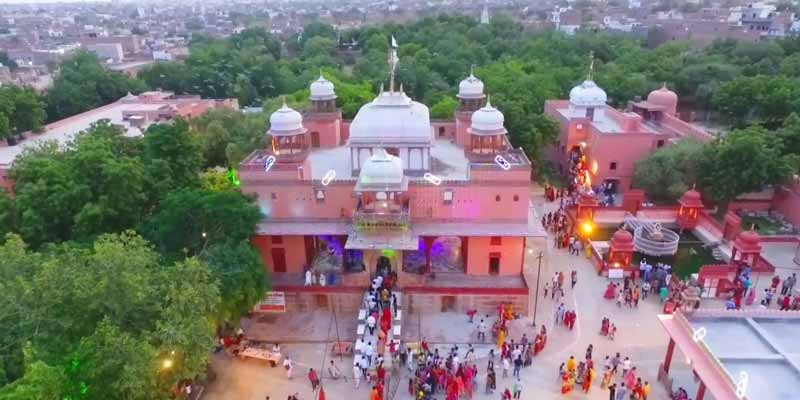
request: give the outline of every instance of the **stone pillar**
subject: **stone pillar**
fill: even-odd
[[[695,400],[703,400],[704,398],[706,387],[703,381],[700,381],[700,382],[697,393]]]
[[[670,340],[663,365],[663,369],[666,374],[668,374],[673,356],[675,346],[675,342],[671,337]]]

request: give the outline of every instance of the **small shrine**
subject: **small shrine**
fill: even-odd
[[[590,191],[582,191],[579,196],[577,207],[577,220],[593,221],[594,213],[595,209],[599,208],[599,202],[595,195]]]
[[[731,263],[739,262],[747,264],[754,267],[759,260],[762,248],[759,235],[755,230],[743,231],[738,235],[733,244],[731,256]]]
[[[621,229],[614,233],[610,243],[610,250],[608,260],[608,264],[617,268],[622,268],[630,266],[632,259],[633,252],[635,251],[632,234],[626,230]]]
[[[703,204],[701,200],[701,194],[693,188],[685,193],[683,195],[679,200],[680,207],[678,213],[678,224],[681,230],[690,230],[696,227],[698,220],[700,210],[703,208]]]

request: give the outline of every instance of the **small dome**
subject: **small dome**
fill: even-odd
[[[471,73],[470,76],[460,82],[459,86],[459,90],[458,97],[463,99],[474,98],[481,98],[485,97],[483,90],[484,90],[484,83],[480,79],[476,77]]]
[[[305,132],[302,116],[300,113],[289,107],[284,103],[282,107],[275,111],[270,117],[270,128],[268,133],[272,135],[287,135],[300,134]]]
[[[378,148],[371,157],[369,157],[362,167],[359,176],[359,183],[364,186],[389,185],[395,185],[402,184],[404,178],[403,165],[402,160],[398,157],[389,154],[382,148]]]
[[[473,113],[471,120],[471,133],[481,135],[498,135],[508,133],[504,125],[504,115],[497,109],[493,107],[489,101],[486,105]]]
[[[570,91],[569,98],[571,104],[575,106],[590,107],[599,107],[605,105],[607,101],[607,96],[604,90],[595,84],[595,82],[591,80],[585,80],[580,85],[576,86]]]
[[[684,206],[693,207],[701,207],[703,206],[700,193],[694,189],[690,189],[689,191],[685,192],[679,200],[679,203]]]
[[[310,96],[311,100],[330,100],[336,98],[335,89],[333,83],[324,78],[321,74],[320,77],[310,85]]]
[[[612,238],[612,242],[616,244],[624,244],[633,242],[633,238],[632,234],[628,231],[623,229],[618,229],[614,234]]]
[[[677,112],[678,97],[676,93],[668,89],[665,83],[662,88],[652,91],[647,98],[647,102],[655,105],[662,106],[668,114],[673,115]]]
[[[740,234],[739,238],[741,242],[749,245],[756,245],[760,243],[760,236],[754,229],[749,231],[745,231]]]

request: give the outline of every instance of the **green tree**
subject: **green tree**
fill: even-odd
[[[237,243],[217,243],[210,245],[202,257],[208,264],[212,272],[212,277],[217,280],[222,298],[217,317],[218,320],[236,321],[243,315],[252,310],[255,305],[264,298],[264,294],[268,287],[268,283],[265,266],[260,255],[249,242],[244,241]]]
[[[456,110],[458,106],[458,101],[452,97],[448,96],[449,97],[444,97],[438,102],[432,106],[430,110],[430,114],[431,118],[440,119],[452,119]]]
[[[57,120],[89,110],[115,101],[129,93],[138,93],[146,89],[145,84],[141,81],[129,78],[125,75],[110,71],[101,65],[95,56],[90,53],[82,51],[66,59],[60,65],[60,70],[47,94],[47,116],[52,121]]]
[[[185,188],[195,188],[199,186],[199,176],[203,163],[202,157],[197,141],[190,135],[188,122],[182,119],[178,119],[171,124],[160,124],[151,126],[145,134],[142,145],[142,160],[145,165],[148,182],[155,196],[151,201],[162,199],[167,193]]]
[[[698,181],[698,168],[705,154],[704,150],[705,146],[701,143],[691,139],[686,139],[676,144],[662,148],[636,163],[634,172],[633,187],[645,190],[649,198],[654,200],[672,203],[678,199]]]
[[[8,56],[7,52],[3,51],[1,52],[0,53],[0,64],[7,67],[12,71],[18,68],[18,66],[16,62]]]
[[[255,231],[256,225],[262,218],[259,208],[254,204],[253,199],[233,191],[225,191],[221,192],[201,190],[187,190],[170,194],[160,205],[160,209],[142,228],[143,235],[150,239],[162,253],[177,259],[181,254],[195,255],[204,253],[209,245],[220,242],[240,243],[248,240]]]
[[[212,167],[236,166],[248,155],[254,150],[263,148],[266,144],[266,132],[268,123],[265,114],[247,114],[227,109],[220,109],[211,111],[198,118],[189,121],[191,127],[190,131],[193,137],[197,138],[204,158],[204,164],[207,168]]]
[[[701,186],[709,193],[714,201],[723,206],[742,194],[762,190],[765,186],[783,182],[791,176],[792,166],[789,159],[782,154],[782,145],[780,141],[776,141],[769,132],[760,127],[751,127],[745,129],[733,131],[723,139],[711,146],[707,146],[699,166]]]

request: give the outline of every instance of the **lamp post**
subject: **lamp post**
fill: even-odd
[[[537,256],[538,262],[537,274],[535,295],[534,308],[532,326],[536,327],[535,326],[536,319],[538,307],[539,289],[540,280],[541,274],[541,270],[543,254],[541,250]],[[529,253],[531,253],[533,249],[529,249]]]

